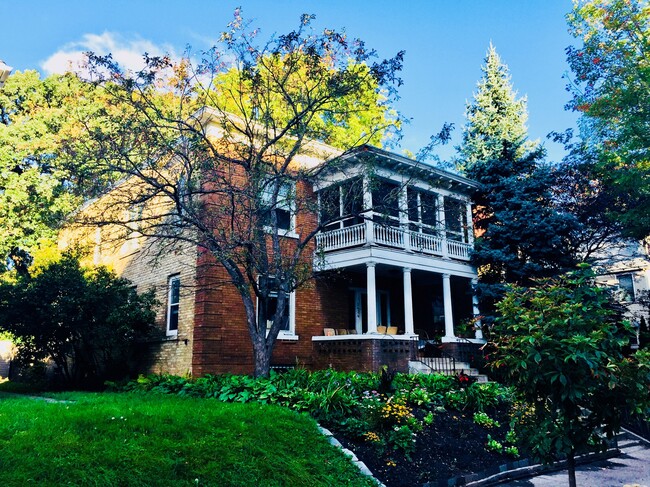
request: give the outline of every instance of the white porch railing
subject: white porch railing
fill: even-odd
[[[464,260],[469,258],[469,253],[471,249],[471,245],[464,243],[451,240],[447,240],[448,255],[453,258],[464,259]]]
[[[426,234],[395,227],[373,224],[374,243],[391,247],[461,260],[469,260],[469,255],[472,245],[465,243],[446,239],[442,237]],[[316,237],[316,245],[319,250],[325,252],[334,251],[361,245],[367,243],[367,224],[363,223],[348,227],[320,233]]]
[[[388,226],[374,225],[374,230],[375,242],[380,244],[394,247],[403,248],[404,246],[404,233],[401,229],[393,227]]]
[[[340,229],[319,233],[316,237],[316,242],[317,248],[325,252],[337,250],[364,244],[366,241],[366,225],[363,223]]]

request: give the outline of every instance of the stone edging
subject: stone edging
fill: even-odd
[[[350,457],[352,461],[359,469],[363,474],[375,480],[379,487],[387,487],[379,481],[367,467],[364,462],[360,461],[356,455],[350,449],[344,448],[342,444],[337,440],[329,430],[318,425],[320,431],[328,440],[330,444],[338,448],[340,448],[343,453]]]

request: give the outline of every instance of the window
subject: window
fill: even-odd
[[[374,180],[372,183],[372,198],[373,210],[377,213],[381,215],[380,222],[389,225],[399,225],[399,185],[395,183],[384,180]]]
[[[618,282],[618,290],[621,297],[621,301],[626,302],[633,302],[635,299],[634,285],[633,274],[622,274],[617,276]]]
[[[167,336],[176,335],[178,331],[179,315],[180,293],[180,276],[174,275],[169,278],[168,285],[168,295],[167,318]]]
[[[452,198],[445,198],[444,202],[445,222],[447,237],[449,239],[464,242],[468,242],[469,238],[466,205],[463,201]]]
[[[437,195],[407,187],[408,215],[410,223],[410,229],[422,233],[435,234],[438,220],[437,213]]]
[[[140,246],[142,234],[140,232],[143,222],[143,212],[144,208],[142,204],[137,204],[131,206],[124,211],[124,223],[126,232],[125,235],[125,240],[121,248],[121,253],[124,254],[132,253],[138,250]]]
[[[274,278],[269,278],[268,286],[271,290],[266,300],[258,298],[257,303],[257,315],[258,323],[266,323],[267,333],[273,325],[278,303],[278,292],[273,290],[276,286]],[[285,317],[288,317],[285,324],[281,329],[278,336],[281,338],[291,337],[295,336],[295,324],[294,320],[295,312],[295,293],[289,293],[287,297],[287,301],[285,305]]]
[[[326,230],[333,230],[358,224],[364,222],[361,214],[363,211],[363,186],[361,177],[356,177],[341,183],[326,188],[319,192],[320,212],[320,222],[326,224]]]
[[[294,226],[293,216],[294,212],[294,202],[293,200],[295,189],[293,182],[289,181],[280,181],[273,179],[269,179],[266,183],[261,197],[262,211],[262,217],[266,226],[271,228],[273,212],[277,221],[277,227],[280,232],[289,232],[293,230]],[[275,204],[273,204],[273,196],[276,188],[276,184],[279,184],[277,198]]]

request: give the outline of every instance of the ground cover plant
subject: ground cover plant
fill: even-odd
[[[228,375],[210,376],[194,379],[172,376],[152,375],[114,387],[120,390],[214,398],[227,402],[259,402],[278,405],[309,414],[334,432],[337,438],[366,463],[377,477],[388,486],[419,485],[488,469],[518,458],[519,452],[516,433],[511,430],[511,412],[514,400],[512,391],[496,383],[473,383],[464,376],[390,374],[386,369],[379,374],[327,370],[311,372],[298,369],[279,374],[272,373],[268,379]]]
[[[56,399],[65,398],[66,402],[53,402],[0,393],[0,485],[11,487],[27,485],[178,486],[325,486],[336,485],[369,486],[375,483],[360,473],[343,453],[331,446],[319,432],[312,418],[276,406],[259,404],[228,404],[213,400],[180,397],[133,394],[99,394],[83,393],[49,394]]]

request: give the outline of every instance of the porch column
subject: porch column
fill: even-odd
[[[403,183],[398,195],[399,215],[400,227],[403,237],[403,243],[405,251],[411,251],[411,241],[409,229],[408,199],[406,182]]]
[[[452,306],[451,290],[450,281],[450,274],[442,274],[443,284],[443,291],[444,309],[445,331],[445,339],[455,338],[453,323]]]
[[[372,245],[374,242],[374,224],[373,220],[374,216],[373,207],[371,187],[371,182],[368,176],[364,175],[362,180],[363,192],[363,198],[364,210],[362,214],[364,218],[366,236],[365,234],[366,241],[366,245]]]
[[[472,215],[472,206],[470,202],[468,202],[466,208],[467,230],[467,243],[473,245],[474,241],[474,233]]]
[[[475,319],[475,324],[476,328],[475,333],[475,339],[484,339],[481,328],[480,313],[478,302],[478,298],[476,294],[476,287],[479,281],[475,278],[471,279],[472,289],[472,297],[473,315]]]
[[[405,335],[414,335],[413,308],[412,291],[411,272],[411,268],[403,268],[403,277],[404,299],[404,311]]]
[[[442,194],[438,194],[437,197],[437,228],[440,236],[442,240],[442,257],[446,259],[448,256],[448,250],[447,239],[446,226],[444,204],[444,197]]]
[[[367,331],[368,334],[377,333],[377,308],[376,293],[375,270],[376,262],[366,262],[367,270],[367,318],[368,316]]]

